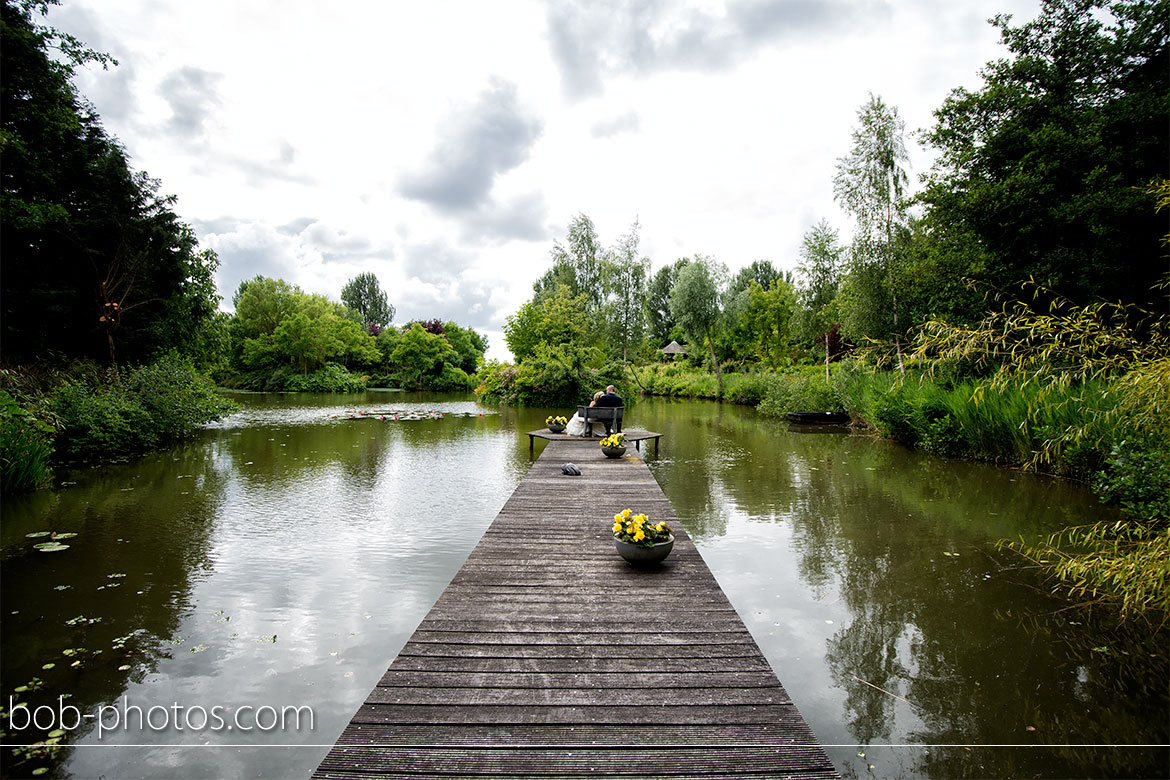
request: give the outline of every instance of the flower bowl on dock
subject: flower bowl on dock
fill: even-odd
[[[599,444],[602,451],[608,458],[621,458],[627,451],[624,435],[619,432],[606,437],[600,440]]]
[[[614,516],[613,534],[616,551],[628,562],[634,565],[655,564],[666,558],[673,549],[674,537],[669,527],[663,522],[651,524],[646,514],[634,514],[627,508]]]
[[[562,416],[550,416],[546,418],[546,424],[550,432],[556,433],[560,433],[564,431],[567,425],[567,419]]]

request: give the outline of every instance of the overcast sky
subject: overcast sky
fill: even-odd
[[[133,166],[162,181],[162,190],[178,196],[177,212],[222,259],[217,281],[226,309],[239,282],[263,273],[337,300],[344,282],[363,271],[375,272],[397,311],[395,322],[438,318],[472,326],[490,337],[489,357],[509,358],[501,333],[504,320],[532,295],[532,282],[550,266],[550,249],[579,211],[593,219],[603,244],[611,246],[636,218],[641,223],[642,249],[656,269],[682,256],[705,253],[735,269],[761,258],[794,269],[803,234],[822,217],[848,235],[849,223],[831,198],[836,159],[847,154],[858,110],[872,92],[899,109],[909,131],[931,126],[934,111],[954,86],[978,87],[981,65],[1006,54],[987,18],[1010,12],[1016,24],[1035,18],[1040,0],[727,0],[723,2],[389,2],[125,0],[63,0],[48,21],[120,60],[109,72],[90,66],[76,83],[129,154]],[[930,169],[930,154],[911,143],[912,179]]]

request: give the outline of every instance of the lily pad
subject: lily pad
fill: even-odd
[[[51,532],[47,531],[40,531],[27,534],[26,535],[27,538],[37,538],[47,536],[49,536]]]
[[[47,542],[34,545],[34,548],[42,552],[55,552],[69,549],[70,546],[54,541],[50,542]]]
[[[77,533],[69,532],[61,533],[53,534],[53,539],[58,540],[75,537],[77,536]]]

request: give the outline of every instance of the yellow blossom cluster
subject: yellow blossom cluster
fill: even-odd
[[[625,446],[625,435],[619,432],[611,435],[600,440],[599,445],[602,447],[621,447]]]
[[[648,546],[658,541],[666,541],[670,534],[670,528],[663,522],[651,524],[647,515],[643,514],[634,514],[627,508],[614,516],[613,533],[615,537],[637,544],[643,543]]]

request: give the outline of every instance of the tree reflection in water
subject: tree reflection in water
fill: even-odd
[[[815,692],[793,698],[818,735],[848,734],[862,749],[830,751],[845,776],[901,774],[924,777],[995,776],[1160,776],[1167,769],[1164,749],[1040,747],[1050,745],[1155,745],[1167,742],[1166,634],[1141,625],[1114,626],[1106,616],[1067,611],[1012,553],[995,549],[998,538],[1037,537],[1060,527],[1109,515],[1082,486],[994,467],[937,458],[864,437],[788,434],[785,425],[757,418],[750,410],[712,404],[687,406],[688,420],[665,403],[647,427],[664,431],[668,460],[651,465],[670,499],[742,615],[757,617],[769,594],[749,592],[770,582],[763,574],[748,583],[741,572],[795,568],[805,592],[784,589],[775,577],[776,619],[758,618],[754,625],[777,625],[775,637],[752,630],[790,692],[821,673],[813,659],[792,657],[796,628],[782,623],[830,602],[848,613],[825,634],[821,663],[836,691],[823,697],[833,704],[824,708]],[[727,570],[717,566],[737,538],[743,540]],[[880,745],[920,745],[924,747],[884,748]]]

